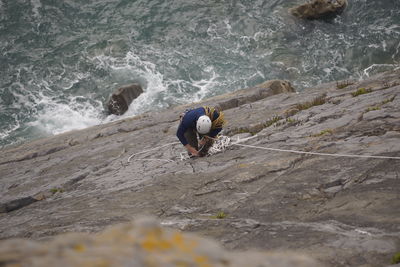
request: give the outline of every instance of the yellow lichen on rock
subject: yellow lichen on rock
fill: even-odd
[[[228,252],[215,242],[195,235],[161,227],[154,219],[145,219],[130,223],[113,226],[98,234],[75,233],[60,235],[47,242],[37,242],[21,239],[13,239],[0,241],[0,265],[9,267],[20,266],[44,267],[49,266],[71,266],[100,267],[123,266],[140,267],[144,266],[151,267],[237,267],[242,266],[246,258],[246,267],[258,266],[262,267],[273,266],[302,266],[306,267],[320,266],[316,261],[304,255],[290,254],[281,258],[274,254],[267,254],[259,252]],[[247,257],[247,253],[250,253],[251,257]]]

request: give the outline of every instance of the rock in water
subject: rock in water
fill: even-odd
[[[270,80],[256,86],[257,87],[266,89],[270,90],[269,94],[267,95],[274,95],[284,93],[289,93],[296,92],[296,91],[292,86],[290,82],[285,80]]]
[[[41,243],[25,239],[11,239],[0,242],[0,266],[38,266],[42,267],[51,266],[128,266],[137,267],[150,266],[154,267],[183,266],[202,266],[239,267],[243,266],[254,267],[287,267],[291,266],[306,267],[321,267],[317,261],[305,255],[292,252],[281,253],[245,252],[229,252],[225,250],[214,241],[190,234],[161,227],[154,219],[142,218],[133,223],[124,224],[111,227],[98,234],[71,233],[57,236],[53,240]]]
[[[347,0],[313,0],[312,2],[306,3],[294,8],[290,9],[291,14],[300,18],[305,19],[324,19],[332,17],[342,13],[348,4]]]
[[[134,83],[136,84],[132,84],[121,87],[114,91],[109,100],[107,105],[108,109],[111,114],[120,115],[124,114],[128,109],[131,102],[139,96],[143,91],[142,87],[138,84]]]

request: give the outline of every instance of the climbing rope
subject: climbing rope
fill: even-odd
[[[254,137],[246,138],[241,140],[239,139],[235,142],[228,144],[227,146],[235,145],[238,146],[251,148],[258,149],[273,151],[284,152],[295,153],[300,154],[317,155],[322,156],[343,157],[362,158],[366,158],[387,159],[396,159],[400,160],[400,157],[382,156],[366,155],[344,154],[329,153],[313,152],[302,151],[285,149],[272,148],[260,146],[241,144],[240,143],[256,137],[258,136],[252,136]]]
[[[161,146],[156,147],[151,149],[146,150],[136,153],[132,154],[128,159],[128,164],[132,158],[138,155],[146,153],[152,151],[157,150],[164,147],[173,145],[178,144],[180,144],[180,142],[171,142],[173,143],[168,143]],[[165,159],[139,159],[142,160],[159,160],[166,161]],[[173,161],[171,160],[166,160],[169,161]]]
[[[295,150],[280,149],[272,148],[257,146],[241,144],[232,144],[234,145],[251,148],[261,149],[266,150],[283,152],[287,152],[300,154],[317,155],[323,156],[342,157],[363,158],[387,159],[395,159],[400,160],[400,157],[380,156],[368,155],[364,155],[344,154],[324,153],[314,152],[299,151]]]
[[[214,139],[214,144],[209,150],[207,155],[210,156],[219,153],[224,152],[228,148],[232,146],[237,146],[257,149],[273,151],[294,153],[298,154],[302,154],[323,156],[340,157],[361,158],[384,159],[391,159],[400,160],[400,157],[384,156],[366,155],[344,154],[313,152],[301,151],[297,150],[283,149],[273,148],[260,146],[241,144],[242,143],[257,137],[257,135],[246,138],[240,139],[239,138],[234,142],[227,136],[222,135]],[[157,150],[163,147],[177,144],[181,144],[178,142],[173,142],[154,148],[137,153],[133,154],[128,158],[128,162],[130,162],[131,158],[137,155],[149,152],[150,151]],[[186,153],[180,153],[179,159],[182,161],[189,159],[191,157]],[[163,161],[174,162],[173,160],[159,159],[137,159],[140,160],[159,160]]]

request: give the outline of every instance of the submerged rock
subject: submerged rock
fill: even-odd
[[[306,3],[294,8],[290,9],[291,14],[300,18],[305,19],[320,19],[329,18],[339,14],[346,8],[348,4],[347,0],[313,0],[313,1]]]
[[[272,95],[284,93],[296,92],[295,88],[293,88],[290,82],[285,80],[269,80],[257,86],[257,87],[262,88],[266,91],[269,91],[269,95]]]
[[[128,109],[131,102],[139,96],[143,91],[142,87],[138,84],[131,84],[119,88],[113,92],[107,104],[108,109],[111,114],[120,115],[124,114]]]

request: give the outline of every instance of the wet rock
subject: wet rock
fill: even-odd
[[[348,4],[347,0],[313,0],[313,1],[306,3],[294,8],[290,9],[290,12],[295,16],[304,19],[323,19],[330,18],[336,15],[341,14]]]
[[[266,253],[250,251],[244,252],[228,252],[214,241],[190,234],[184,234],[176,230],[162,228],[155,220],[145,219],[140,219],[133,223],[111,227],[96,235],[72,233],[55,237],[53,240],[42,243],[19,239],[12,239],[0,242],[0,266],[38,266],[42,267],[53,266],[130,266],[134,267],[151,266],[155,267],[182,266],[209,266],[240,267],[244,266],[253,267],[287,267],[291,266],[308,267],[318,267],[322,265],[307,255],[292,252]]]
[[[260,89],[260,94],[265,96],[268,95],[268,96],[278,94],[284,93],[297,92],[296,91],[294,87],[293,88],[290,82],[285,80],[269,80],[255,87],[261,88]]]
[[[111,114],[120,115],[124,114],[128,109],[131,102],[139,96],[143,91],[142,87],[138,84],[132,84],[125,86],[121,87],[114,91],[109,100],[108,101],[107,105],[108,109]]]

